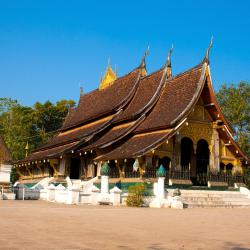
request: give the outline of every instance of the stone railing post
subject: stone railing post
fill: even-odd
[[[80,192],[79,188],[75,185],[74,185],[70,187],[68,193],[67,202],[65,203],[70,204],[79,204],[79,196]]]
[[[99,196],[98,202],[101,204],[110,203],[109,188],[109,180],[110,168],[108,164],[109,163],[104,163],[102,166],[100,173],[101,173],[101,192]]]
[[[48,201],[54,201],[55,199],[55,185],[54,184],[50,184],[47,188],[48,189],[48,193],[47,197]]]
[[[121,201],[121,195],[122,191],[117,187],[116,186],[110,190],[110,202],[115,206],[120,205]]]
[[[166,198],[165,197],[165,191],[164,187],[165,177],[158,177],[157,193],[157,197],[160,199]]]
[[[164,186],[166,172],[165,167],[164,169],[163,165],[160,165],[160,166],[156,172],[156,175],[158,178],[156,197],[153,200],[149,205],[151,207],[159,208],[163,207],[166,201],[165,198],[165,184]]]

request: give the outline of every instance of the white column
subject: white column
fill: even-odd
[[[121,201],[121,195],[122,191],[117,187],[116,186],[110,190],[110,199],[111,203],[115,206],[120,205]]]
[[[165,197],[164,183],[165,177],[158,177],[157,193],[157,197],[160,199],[164,199]]]
[[[109,193],[109,184],[108,179],[109,181],[109,176],[106,176],[102,175],[101,178],[101,193],[104,194]]]
[[[51,183],[47,189],[48,189],[48,196],[47,197],[48,201],[54,201],[55,199],[55,186],[52,184]]]

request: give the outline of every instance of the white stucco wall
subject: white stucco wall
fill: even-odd
[[[12,165],[5,164],[1,164],[0,167],[0,182],[10,182],[10,174],[12,166]]]

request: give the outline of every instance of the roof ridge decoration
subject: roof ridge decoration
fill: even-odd
[[[209,64],[209,57],[211,49],[213,45],[213,36],[212,34],[210,41],[210,43],[206,51],[205,58],[204,56],[203,63],[207,62],[205,63]]]
[[[99,88],[99,90],[105,89],[107,87],[111,85],[112,85],[113,82],[117,79],[117,75],[115,71],[111,68],[110,62],[110,58],[108,61],[108,65],[105,73],[103,78],[101,77]]]
[[[167,79],[172,77],[172,73],[171,60],[171,56],[173,49],[173,43],[168,53],[168,56],[167,61],[165,67],[164,71],[165,70],[166,70],[167,78]]]
[[[143,112],[144,113],[146,113],[155,105],[159,98],[161,93],[162,89],[164,89],[166,82],[166,80],[170,78],[172,76],[168,74],[169,70],[169,67],[171,67],[171,56],[173,49],[173,44],[172,47],[169,49],[168,56],[164,69],[163,75],[162,75],[160,83],[154,94],[147,104],[141,109],[137,111],[134,115],[135,117]]]
[[[149,54],[150,45],[149,47],[149,44],[146,50],[143,55],[140,66],[139,66],[141,77],[143,77],[147,76],[146,62],[146,58]]]
[[[117,138],[108,143],[104,143],[100,146],[101,148],[105,148],[120,140],[126,136],[131,132],[137,127],[139,126],[141,122],[145,119],[148,112],[152,109],[159,99],[161,95],[161,93],[165,86],[167,81],[166,80],[170,78],[171,74],[169,76],[169,67],[171,67],[171,56],[173,49],[173,44],[168,53],[168,57],[165,65],[163,74],[161,78],[160,83],[154,94],[149,101],[143,108],[139,110],[134,114],[134,118],[136,118],[135,122],[128,129],[124,131],[124,133]],[[144,61],[148,51],[146,51],[142,60],[142,62]]]

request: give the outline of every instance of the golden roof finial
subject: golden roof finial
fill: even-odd
[[[169,51],[168,54],[167,63],[166,61],[165,69],[167,72],[166,71],[167,75],[167,78],[170,78],[172,75],[171,59],[171,55],[173,50],[173,43],[172,46]]]
[[[109,86],[113,84],[112,83],[117,79],[117,76],[116,71],[115,73],[111,67],[110,62],[110,57],[108,60],[108,65],[106,71],[103,78],[102,76],[101,78],[99,87],[100,91],[102,89],[104,89]]]
[[[27,158],[28,154],[29,146],[28,140],[25,147],[26,154],[25,154]]]
[[[147,75],[146,64],[146,58],[149,53],[149,44],[147,48],[147,49],[144,53],[142,58],[141,63],[139,67],[141,72],[141,76],[143,77]]]
[[[209,47],[207,48],[205,57],[203,61],[203,62],[207,62],[209,65],[209,59],[210,51],[213,45],[213,36],[212,34],[210,41]]]

